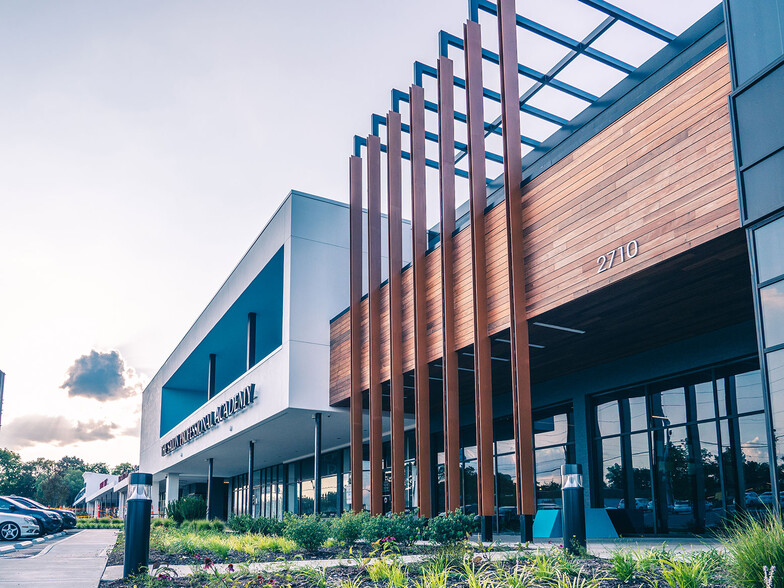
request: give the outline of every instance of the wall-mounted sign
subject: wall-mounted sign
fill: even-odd
[[[252,404],[255,398],[255,385],[251,384],[208,413],[161,446],[161,455],[164,456],[176,450],[183,445],[202,435],[216,425]]]
[[[615,265],[634,258],[639,252],[639,244],[636,239],[629,242],[625,245],[620,246],[604,255],[600,255],[597,259],[597,263],[599,266],[597,273],[601,273],[610,269]]]

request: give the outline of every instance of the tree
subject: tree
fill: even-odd
[[[65,505],[68,500],[70,491],[68,486],[62,477],[56,474],[40,479],[38,486],[38,492],[39,500],[43,503],[50,506],[56,507]]]
[[[68,506],[72,505],[76,497],[83,487],[84,486],[83,471],[76,469],[68,469],[63,475],[63,479],[69,490],[67,502]]]
[[[78,470],[82,472],[87,471],[87,464],[80,458],[73,456],[63,456],[56,464],[56,468],[59,473],[64,474],[69,470]]]
[[[135,466],[127,462],[123,462],[113,468],[111,472],[112,475],[121,475],[134,470]]]
[[[106,463],[102,462],[98,462],[93,464],[85,464],[85,471],[95,472],[101,474],[109,474],[109,469]]]
[[[15,493],[22,473],[22,462],[19,454],[6,449],[0,449],[0,494],[11,494]]]

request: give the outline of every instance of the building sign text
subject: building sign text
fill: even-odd
[[[176,450],[183,445],[202,435],[221,422],[253,403],[255,398],[255,384],[250,384],[242,390],[175,436],[162,446],[161,455],[164,456]]]

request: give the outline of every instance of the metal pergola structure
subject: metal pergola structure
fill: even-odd
[[[603,0],[575,0],[606,17],[580,41],[517,13],[515,26],[567,50],[564,56],[546,72],[541,72],[518,61],[518,74],[533,83],[519,97],[519,111],[555,125],[560,129],[569,126],[571,120],[542,108],[531,105],[530,101],[544,88],[550,88],[584,102],[584,109],[597,102],[601,97],[561,80],[557,77],[580,56],[590,58],[597,63],[626,75],[632,74],[637,67],[592,46],[601,37],[617,23],[623,23],[654,39],[667,43],[675,39],[675,35],[631,13]],[[438,34],[439,56],[449,57],[450,47],[460,52],[464,51],[463,39],[442,29]],[[497,4],[490,0],[469,0],[468,16],[471,21],[478,22],[480,11],[497,18]],[[425,78],[438,79],[437,67],[417,61],[414,65],[414,85],[422,86]],[[401,102],[409,103],[409,93],[393,88],[391,92],[391,111],[401,112]],[[485,136],[502,135],[502,121],[499,115],[493,120],[484,122]],[[521,133],[521,144],[534,150],[544,152],[543,142]],[[381,126],[386,126],[386,117],[375,113],[371,117],[371,134],[379,136]],[[354,155],[361,156],[367,142],[366,137],[354,135]],[[498,53],[482,48],[482,59],[496,66],[500,64]],[[466,156],[468,145],[455,140],[455,161],[458,162]],[[501,94],[484,86],[483,97],[500,105]],[[503,165],[503,155],[486,150],[486,160]],[[456,108],[453,116],[457,123],[467,124],[467,115]],[[439,140],[438,133],[426,129],[425,140],[437,144]],[[454,75],[454,87],[465,91],[467,81]],[[437,114],[438,106],[435,102],[425,99],[425,110]],[[426,158],[426,167],[438,170],[438,161]],[[469,173],[457,167],[454,174],[467,180]],[[403,133],[410,134],[410,126],[404,123],[400,126]],[[487,178],[487,185],[498,185],[498,178]],[[410,152],[402,150],[402,158],[410,162]],[[386,154],[387,144],[381,143],[381,151]]]
[[[522,132],[521,117],[525,113],[561,129],[576,130],[577,124],[530,101],[546,87],[583,103],[582,113],[601,98],[558,77],[580,55],[628,76],[636,67],[591,46],[614,25],[620,21],[659,41],[670,42],[675,36],[602,0],[577,0],[602,14],[602,21],[581,42],[516,13],[516,0],[469,0],[469,16],[461,37],[440,31],[437,67],[418,62],[414,63],[414,82],[407,92],[392,89],[392,108],[386,115],[372,114],[372,132],[366,137],[354,136],[354,154],[349,158],[350,304],[351,357],[350,382],[351,471],[363,471],[362,323],[366,317],[369,418],[370,513],[382,514],[383,386],[381,372],[382,228],[381,197],[384,175],[387,184],[389,281],[383,296],[389,298],[389,391],[391,422],[391,505],[394,512],[403,512],[404,371],[402,357],[402,160],[410,161],[411,181],[412,298],[413,302],[414,398],[416,426],[417,503],[422,517],[432,516],[430,433],[430,397],[426,257],[429,246],[427,219],[427,168],[438,170],[440,199],[441,366],[443,399],[445,500],[448,511],[460,508],[459,467],[459,370],[455,335],[454,280],[456,217],[456,178],[467,179],[470,229],[474,375],[474,410],[476,415],[478,504],[483,539],[491,539],[495,507],[493,457],[492,356],[488,325],[488,295],[486,225],[488,187],[504,190],[508,284],[511,391],[514,420],[517,513],[521,516],[521,541],[531,539],[535,500],[531,395],[522,196],[523,148],[544,153],[548,145]],[[516,38],[520,28],[567,51],[545,74],[521,62]],[[480,11],[495,18],[498,29],[498,53],[485,48],[481,41]],[[482,75],[486,63],[498,68],[500,93],[486,86]],[[354,475],[350,483],[354,510],[362,509],[362,476]],[[363,223],[367,222],[367,303],[363,308]],[[438,89],[437,103],[425,98],[424,78],[434,78]],[[465,67],[464,78],[455,75],[450,49],[461,53]],[[500,105],[501,115],[485,121],[486,100]],[[500,138],[503,154],[487,150],[486,138]],[[497,179],[487,178],[487,162],[504,166]],[[466,143],[455,140],[455,122],[466,126]],[[437,114],[438,130],[426,128],[426,112]],[[438,161],[426,157],[426,143],[438,145]],[[455,103],[455,89],[465,92],[465,103],[459,109]],[[408,105],[409,122],[402,122],[401,103]],[[381,170],[381,152],[387,155],[387,173]],[[409,151],[403,150],[402,134],[409,136]],[[533,83],[520,93],[520,78]],[[386,127],[386,145],[381,140],[381,126]],[[366,222],[362,202],[367,201]],[[464,169],[456,167],[465,158]]]

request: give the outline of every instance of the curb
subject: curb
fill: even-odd
[[[29,547],[33,545],[38,544],[66,535],[67,534],[63,531],[57,533],[35,538],[31,540],[17,542],[10,545],[0,545],[0,555]]]

